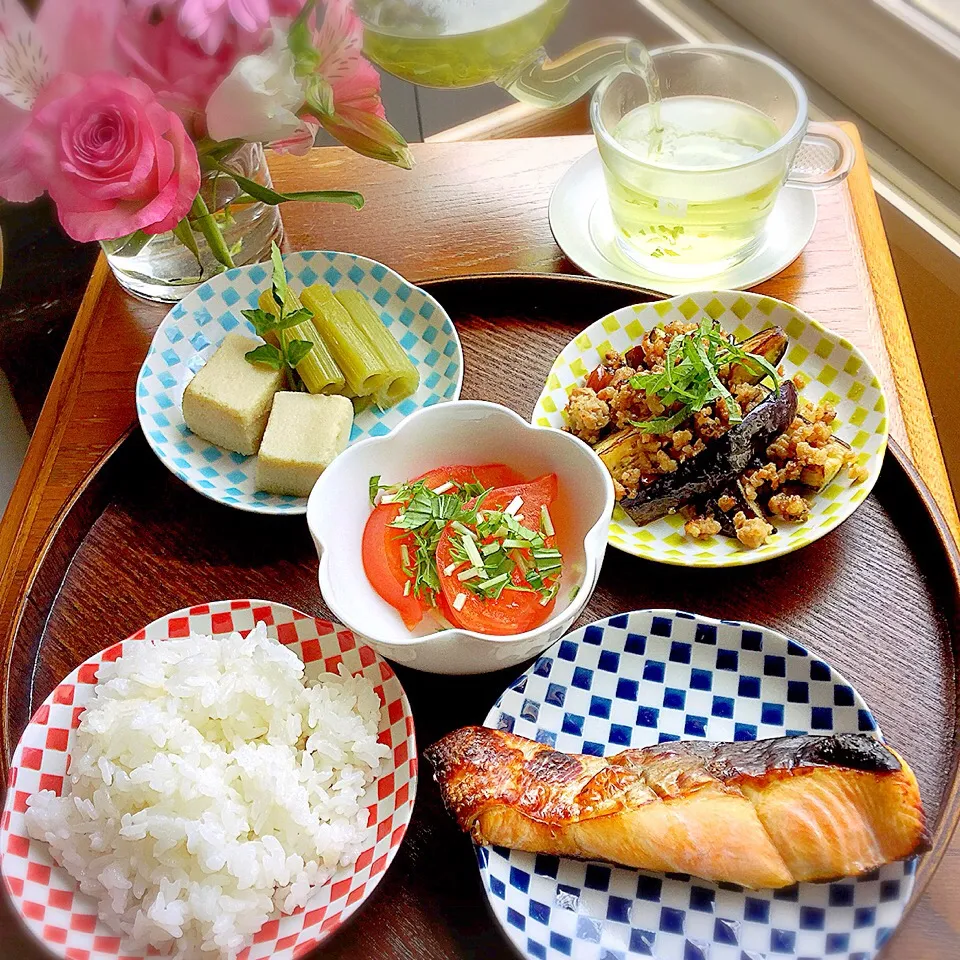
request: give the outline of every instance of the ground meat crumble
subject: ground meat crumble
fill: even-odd
[[[733,519],[737,538],[746,548],[755,549],[763,544],[774,531],[773,527],[760,517],[747,518],[743,512],[738,512]]]
[[[596,448],[612,474],[617,500],[635,496],[644,485],[677,469],[679,464],[702,453],[709,444],[731,429],[729,411],[722,401],[704,407],[669,433],[645,434],[634,424],[671,414],[680,408],[679,403],[666,409],[660,398],[633,387],[630,380],[638,373],[663,371],[668,346],[673,338],[698,328],[695,322],[675,321],[647,332],[638,345],[623,354],[610,350],[585,384],[572,389],[565,412],[566,430]],[[837,477],[845,466],[850,481],[861,482],[870,474],[851,449],[834,438],[831,427],[837,411],[827,402],[815,406],[802,400],[799,412],[789,428],[768,446],[765,459],[742,474],[737,498],[724,492],[708,509],[684,508],[686,534],[696,540],[707,540],[724,530],[734,535],[746,548],[755,549],[776,532],[765,516],[799,524],[809,519],[810,497]],[[748,383],[728,383],[729,369],[718,371],[745,416],[769,394],[766,388]],[[804,385],[794,377],[798,390]]]

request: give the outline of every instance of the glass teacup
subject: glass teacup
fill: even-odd
[[[808,122],[808,100],[799,80],[780,64],[761,54],[728,45],[678,45],[650,51],[662,92],[659,123],[644,80],[630,71],[610,75],[598,86],[591,104],[591,120],[602,158],[619,250],[632,262],[655,274],[692,280],[720,273],[754,253],[763,241],[763,227],[785,182],[817,188],[843,180],[856,156],[849,138],[834,125]]]

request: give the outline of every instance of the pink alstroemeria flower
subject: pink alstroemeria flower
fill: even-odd
[[[363,39],[363,24],[354,11],[351,0],[326,0],[322,23],[313,32],[313,44],[319,59],[314,74],[315,92],[327,83],[332,94],[332,111],[326,108],[318,96],[308,96],[307,106],[309,111],[332,136],[362,155],[389,162],[408,169],[412,167],[413,159],[405,140],[387,120],[380,96],[381,83],[379,73],[362,55]]]
[[[174,13],[178,28],[184,37],[197,42],[206,53],[213,54],[217,52],[225,40],[229,41],[234,30],[255,35],[262,34],[269,26],[272,16],[295,16],[303,6],[303,0],[133,0],[136,6],[145,10],[150,10],[158,7],[166,13]]]
[[[311,6],[292,23],[277,17],[272,22],[272,40],[262,51],[240,59],[207,100],[206,123],[210,136],[217,140],[236,139],[265,142],[277,150],[300,153],[310,148],[318,124],[347,146],[361,154],[409,168],[413,160],[404,138],[388,123],[380,96],[380,75],[362,55],[363,27],[349,0],[329,0]]]

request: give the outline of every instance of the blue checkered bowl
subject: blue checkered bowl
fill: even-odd
[[[255,264],[229,270],[205,283],[174,306],[158,328],[138,377],[136,391],[138,417],[147,441],[163,463],[180,479],[210,499],[247,511],[275,514],[305,514],[307,498],[269,494],[255,489],[255,458],[224,450],[191,433],[182,419],[182,398],[185,387],[231,330],[255,336],[252,325],[242,316],[241,310],[256,308],[260,294],[270,282],[268,265]],[[284,258],[289,283],[296,292],[322,279],[335,290],[356,289],[366,296],[417,367],[421,380],[418,391],[385,412],[373,406],[356,415],[350,441],[386,435],[413,411],[460,397],[464,356],[452,319],[433,297],[381,263],[353,254],[324,251],[289,253]]]
[[[548,650],[504,692],[484,723],[548,744],[561,751],[602,755],[677,739],[751,740],[805,733],[863,732],[882,737],[872,715],[858,693],[833,669],[797,643],[769,629],[671,611],[649,610],[618,615],[575,631]],[[779,958],[871,959],[893,931],[913,889],[916,859],[887,865],[865,877],[821,884],[804,883],[781,891],[753,891],[674,874],[666,875],[499,848],[475,848],[492,913],[523,956],[540,960],[626,960],[645,956],[666,960],[761,960]]]

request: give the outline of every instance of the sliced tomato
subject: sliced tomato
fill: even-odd
[[[540,594],[508,587],[495,599],[483,599],[465,589],[456,575],[468,566],[465,561],[454,567],[449,574],[444,572],[454,564],[452,549],[455,534],[449,526],[440,538],[437,551],[437,564],[445,613],[453,624],[463,628],[490,635],[507,635],[525,632],[538,626],[551,616],[556,598],[542,606]],[[541,506],[551,504],[557,496],[557,478],[552,473],[525,484],[516,484],[492,490],[484,500],[481,509],[503,510],[519,495],[523,502],[518,512],[523,518],[520,522],[530,529],[539,530]],[[524,582],[519,567],[513,570],[513,582],[517,588]],[[467,596],[459,611],[452,605],[459,593]],[[551,546],[554,538],[546,538],[545,542]]]
[[[444,613],[453,624],[463,628],[490,635],[508,635],[521,633],[534,628],[543,622],[552,611],[555,599],[545,606],[541,605],[540,596],[536,593],[505,588],[497,599],[483,599],[464,589],[456,574],[465,568],[467,564],[461,564],[448,576],[443,571],[453,562],[451,527],[441,536],[437,551],[437,559],[443,598]],[[453,602],[460,593],[466,594],[466,599],[460,610],[454,609]],[[519,580],[519,571],[515,571],[515,577]]]
[[[446,466],[435,468],[414,479],[411,483],[422,480],[432,489],[451,481],[458,484],[473,483],[480,483],[486,488],[495,488],[524,482],[522,475],[505,464],[499,463],[491,463],[477,466],[463,465]]]
[[[430,609],[429,604],[411,593],[404,595],[404,584],[409,579],[403,570],[402,545],[406,545],[411,555],[415,549],[415,541],[412,533],[390,527],[400,512],[401,504],[384,504],[374,508],[365,526],[362,543],[362,559],[366,576],[380,597],[398,611],[408,629],[412,629],[420,623],[426,610]]]
[[[518,495],[523,503],[515,514],[523,518],[520,522],[530,530],[540,530],[541,507],[552,505],[558,494],[558,482],[555,474],[548,474],[529,482],[510,485],[491,490],[484,499],[481,505],[480,510],[505,510]]]

